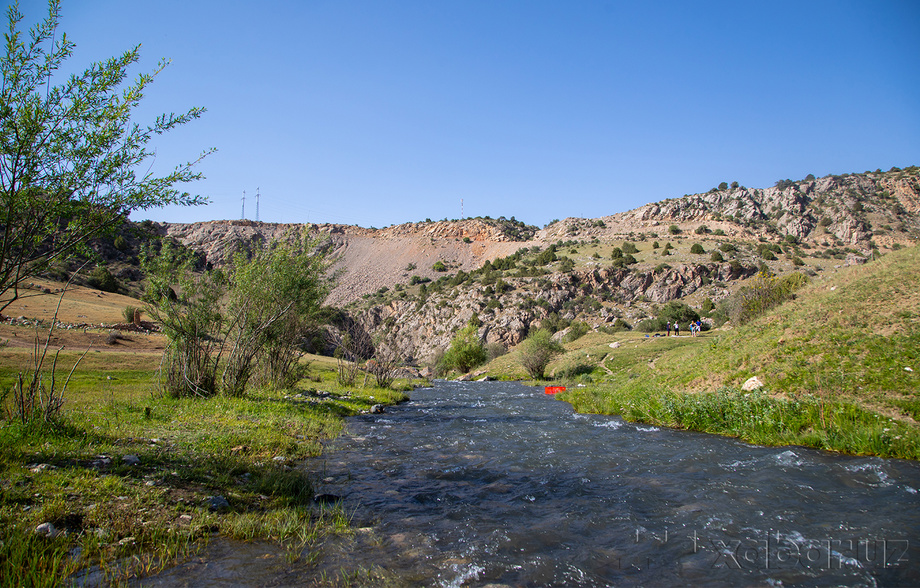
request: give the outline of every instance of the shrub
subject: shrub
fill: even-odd
[[[795,297],[794,292],[808,282],[808,277],[804,274],[796,272],[779,278],[767,272],[762,271],[753,278],[749,284],[738,290],[735,295],[724,301],[722,311],[729,319],[739,324],[743,324],[761,315],[772,308]]]
[[[705,254],[705,251],[703,247],[698,243],[694,243],[690,250],[691,254]]]
[[[449,271],[447,267],[443,262],[439,260],[432,267],[433,271],[440,272],[444,272]]]
[[[723,256],[717,251],[713,251],[711,254],[711,261],[719,263],[719,262],[723,262],[724,260]]]
[[[564,342],[571,342],[576,340],[587,334],[590,328],[584,321],[573,321],[569,327],[569,331],[564,338]]]
[[[711,298],[707,298],[703,301],[701,309],[703,313],[710,313],[715,308],[715,304]]]
[[[483,364],[486,360],[486,352],[478,336],[478,328],[471,323],[458,332],[452,341],[450,346],[441,359],[441,364],[449,370],[454,369],[466,373],[476,366]]]
[[[670,234],[675,235],[679,234],[682,232],[680,228],[676,225],[670,225],[668,229],[668,230]]]
[[[639,251],[635,244],[631,242],[624,242],[621,249],[624,254],[634,254],[639,252]]]
[[[93,271],[88,279],[88,284],[92,287],[107,292],[116,293],[119,287],[117,281],[108,269],[108,268],[102,265],[98,265]]]
[[[549,331],[544,329],[539,329],[534,332],[520,345],[519,354],[519,362],[531,377],[535,379],[543,379],[546,367],[555,355],[563,351],[561,345],[554,341]]]
[[[507,351],[506,347],[500,342],[493,342],[485,345],[485,349],[488,361],[492,361],[498,357],[505,355]]]

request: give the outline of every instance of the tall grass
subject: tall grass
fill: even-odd
[[[745,392],[727,387],[714,392],[684,393],[646,383],[613,390],[600,386],[566,392],[561,398],[572,403],[577,411],[620,415],[626,420],[737,437],[752,443],[770,445],[801,445],[851,454],[914,459],[920,459],[920,430],[902,422],[884,417],[848,402],[828,401],[812,396],[803,396],[792,399],[777,398],[759,391]]]

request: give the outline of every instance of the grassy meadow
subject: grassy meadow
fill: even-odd
[[[159,353],[121,353],[104,350],[85,355],[68,386],[62,415],[55,423],[20,422],[10,416],[12,398],[4,396],[4,421],[0,427],[0,583],[4,586],[52,586],[89,570],[113,585],[158,571],[203,546],[213,534],[242,540],[263,539],[287,545],[289,558],[308,557],[322,537],[348,532],[348,518],[339,506],[315,503],[311,482],[297,461],[321,454],[323,442],[341,433],[344,417],[368,410],[372,405],[394,403],[407,398],[404,391],[366,387],[343,389],[336,384],[334,359],[311,357],[309,376],[290,391],[255,390],[240,398],[170,399],[157,394],[155,375],[160,359]],[[21,367],[30,361],[30,349],[5,347],[0,356],[0,389],[8,391]],[[58,387],[77,359],[78,353],[62,352],[58,362]],[[34,530],[43,523],[51,523],[57,531],[45,537]],[[412,384],[401,382],[402,390],[410,389]]]

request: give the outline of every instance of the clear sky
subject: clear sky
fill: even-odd
[[[199,105],[209,109],[205,116],[157,142],[157,165],[173,165],[211,147],[219,149],[199,167],[208,178],[190,187],[211,200],[209,206],[148,210],[132,218],[177,222],[240,218],[244,190],[246,218],[255,219],[258,189],[261,221],[347,223],[368,227],[462,216],[471,216],[512,217],[541,227],[556,218],[604,216],[682,194],[706,191],[725,181],[763,189],[780,179],[920,165],[920,4],[917,0],[708,2],[436,0],[403,1],[295,0],[63,0],[62,29],[78,47],[70,65],[81,68],[141,43],[142,63],[133,74],[151,71],[161,57],[173,60],[145,97],[141,120]],[[47,10],[43,0],[21,0],[21,8],[32,21]]]

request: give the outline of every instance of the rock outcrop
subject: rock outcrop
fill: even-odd
[[[368,335],[412,362],[421,362],[449,344],[456,330],[477,320],[482,341],[509,347],[521,342],[532,329],[555,316],[600,327],[620,319],[633,323],[649,315],[655,305],[691,296],[705,288],[712,299],[729,294],[733,284],[754,274],[763,262],[758,246],[786,247],[786,259],[791,261],[790,244],[810,250],[826,248],[838,259],[863,257],[875,247],[892,248],[920,241],[920,169],[912,168],[782,181],[770,188],[752,189],[737,185],[653,203],[598,219],[566,218],[539,230],[515,220],[485,218],[400,224],[376,230],[344,225],[282,224],[241,221],[156,225],[160,232],[202,253],[211,265],[226,264],[237,251],[247,251],[271,240],[314,238],[317,247],[331,256],[337,280],[326,304],[346,308]],[[657,253],[639,265],[602,267],[601,262],[581,262],[578,270],[554,268],[548,275],[499,272],[508,290],[497,292],[482,280],[442,285],[424,297],[408,288],[420,283],[438,284],[441,277],[473,273],[486,262],[506,258],[519,250],[539,251],[564,242],[611,244],[615,242],[686,238],[745,244],[746,253],[724,262],[709,262],[710,257],[686,257],[669,266]]]

